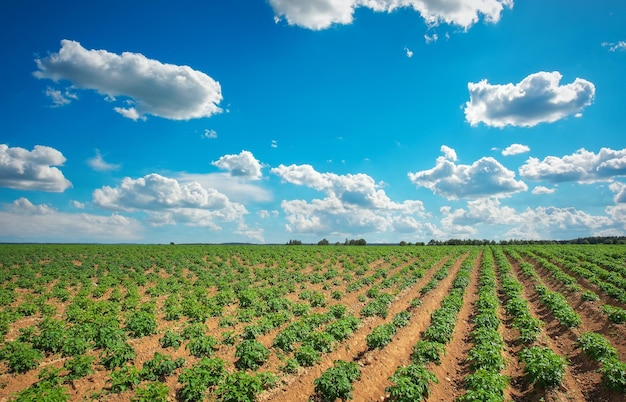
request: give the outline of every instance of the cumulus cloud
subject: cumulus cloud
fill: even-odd
[[[10,147],[5,144],[0,144],[0,187],[6,187],[21,190],[29,190],[53,192],[62,192],[66,189],[71,186],[71,182],[65,178],[61,170],[53,166],[62,166],[66,159],[61,152],[53,148],[45,146],[37,145],[31,151],[18,147]]]
[[[562,77],[561,73],[556,72],[540,72],[530,75],[517,84],[492,85],[486,79],[477,83],[469,82],[468,87],[470,94],[470,99],[466,104],[465,110],[466,120],[473,126],[483,123],[489,126],[498,127],[510,126],[531,127],[541,123],[551,123],[571,115],[579,115],[585,107],[592,103],[595,95],[595,84],[577,77],[573,83],[563,85],[559,84]]]
[[[614,200],[616,204],[626,204],[626,184],[625,184],[621,182],[614,182],[609,185],[610,190],[615,193],[615,195]]]
[[[146,212],[150,217],[149,221],[156,226],[181,223],[191,226],[202,226],[217,230],[221,229],[217,221],[228,222],[237,220],[247,214],[245,207],[241,204],[230,201],[227,196],[211,188],[204,188],[199,182],[180,183],[176,180],[153,173],[137,179],[125,178],[119,186],[115,187],[105,186],[93,192],[93,201],[94,205],[114,211],[133,212],[138,211]]]
[[[87,164],[94,170],[101,172],[112,171],[121,169],[121,164],[114,164],[106,162],[97,148],[95,151],[96,155],[94,157],[87,159]]]
[[[221,169],[229,171],[232,176],[240,177],[254,180],[258,180],[262,178],[262,173],[261,171],[262,165],[254,156],[251,152],[244,150],[237,154],[224,155],[216,161],[212,162],[213,165],[218,167]]]
[[[503,156],[507,156],[516,155],[528,152],[531,150],[528,146],[520,144],[512,144],[503,150],[502,153]]]
[[[555,192],[555,190],[554,188],[550,188],[543,186],[537,186],[533,188],[532,193],[533,195],[546,194],[551,194]]]
[[[566,155],[562,157],[548,156],[541,161],[537,158],[531,157],[519,169],[520,175],[525,179],[539,181],[537,180],[547,181],[553,183],[572,181],[583,183],[590,183],[600,181],[609,181],[616,177],[626,175],[626,149],[618,150],[613,150],[609,148],[601,148],[600,152],[596,154],[583,148],[570,155]]]
[[[216,131],[214,130],[205,129],[203,135],[202,133],[202,138],[207,139],[216,139],[218,136]]]
[[[107,216],[84,213],[69,213],[61,212],[46,204],[34,204],[27,199],[22,197],[10,204],[4,205],[0,211],[0,238],[23,241],[50,242],[70,242],[103,241],[115,242],[124,241],[135,241],[140,239],[143,228],[141,224],[134,219],[115,214]]]
[[[469,198],[477,198],[493,196],[506,196],[513,193],[527,190],[527,186],[524,182],[515,180],[515,173],[509,170],[492,157],[484,157],[470,165],[455,164],[457,154],[447,147],[442,147],[443,156],[437,158],[435,167],[431,169],[408,174],[410,181],[416,185],[428,188],[434,193],[450,199]]]
[[[602,46],[608,48],[610,52],[622,51],[626,51],[626,41],[619,41],[616,43],[608,42],[604,42],[603,41]]]
[[[62,40],[59,52],[53,53],[46,57],[35,60],[38,70],[34,73],[35,77],[42,79],[50,79],[56,82],[66,80],[72,83],[73,88],[90,89],[105,95],[107,100],[113,100],[117,97],[129,97],[133,107],[115,107],[114,110],[126,117],[135,120],[142,118],[146,115],[152,115],[174,120],[186,120],[211,116],[222,111],[218,105],[222,100],[221,88],[219,83],[204,73],[189,67],[163,63],[146,57],[139,53],[124,52],[120,55],[103,50],[87,50],[78,41]]]
[[[275,12],[275,20],[285,18],[290,25],[295,25],[313,30],[323,30],[334,24],[352,24],[355,9],[362,7],[378,12],[391,12],[399,8],[411,8],[419,14],[431,28],[442,23],[458,26],[466,30],[479,21],[481,17],[487,22],[496,23],[500,20],[501,14],[504,8],[513,8],[513,0],[270,0],[270,4]]]
[[[281,206],[288,222],[287,230],[304,233],[328,234],[378,232],[391,230],[398,232],[416,232],[423,226],[416,218],[425,216],[422,201],[407,200],[401,203],[393,202],[372,178],[365,174],[355,174],[341,175],[317,172],[311,165],[281,165],[270,170],[285,182],[308,187],[325,193],[326,197],[322,199],[304,200],[283,200]]]

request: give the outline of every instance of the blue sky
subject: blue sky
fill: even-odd
[[[310,242],[364,238],[369,242],[425,241],[452,238],[509,239],[567,239],[592,235],[626,235],[626,140],[624,118],[626,99],[626,5],[623,1],[517,2],[506,0],[271,0],[53,2],[8,0],[0,4],[0,49],[3,55],[0,131],[0,242],[209,242],[286,243],[290,238]]]

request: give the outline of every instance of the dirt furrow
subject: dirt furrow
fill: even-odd
[[[462,307],[458,314],[457,321],[450,343],[446,347],[445,353],[441,360],[441,365],[429,365],[427,368],[436,374],[438,382],[430,385],[428,401],[438,401],[453,400],[460,396],[464,393],[464,379],[469,373],[469,366],[465,360],[472,345],[470,335],[472,328],[471,319],[473,312],[475,303],[478,298],[478,281],[481,258],[476,258],[473,268],[470,275],[470,282],[465,290]]]

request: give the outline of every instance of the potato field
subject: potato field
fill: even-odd
[[[626,401],[626,245],[425,246],[248,246],[202,245],[0,245],[0,401],[331,401],[352,399],[356,401]]]

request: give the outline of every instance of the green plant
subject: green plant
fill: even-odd
[[[353,382],[361,376],[359,366],[354,362],[348,362],[340,360],[336,360],[332,367],[323,372],[318,378],[314,380],[314,392],[324,401],[333,402],[337,399],[344,401],[348,399],[352,399]]]
[[[257,376],[250,375],[243,371],[237,371],[228,375],[227,375],[219,385],[216,391],[216,401],[221,402],[251,402],[256,401],[256,397],[263,389],[261,379]]]
[[[38,374],[38,381],[34,384],[18,393],[15,399],[16,402],[34,402],[45,401],[62,402],[70,400],[70,396],[66,389],[61,386],[61,379],[59,376],[59,369],[49,368],[45,368]]]
[[[125,342],[119,342],[109,346],[109,348],[101,352],[100,358],[100,362],[106,369],[110,370],[114,368],[123,366],[126,362],[134,360],[136,356],[136,352],[132,346]]]
[[[610,305],[604,305],[601,310],[606,314],[608,319],[612,322],[620,324],[626,322],[626,310],[619,307],[615,307]]]
[[[430,383],[439,383],[435,374],[425,369],[423,365],[419,364],[410,364],[412,365],[399,367],[390,379],[394,384],[386,388],[386,392],[389,392],[389,401],[400,402],[416,402],[424,400],[428,396]]]
[[[163,348],[171,347],[176,351],[180,346],[182,344],[183,338],[181,335],[171,329],[168,329],[159,340],[159,345]]]
[[[298,362],[295,358],[290,358],[285,362],[284,366],[281,367],[281,371],[288,374],[294,374],[298,372],[300,368],[300,364]]]
[[[208,389],[216,387],[228,374],[225,368],[225,362],[217,358],[202,358],[192,368],[184,369],[177,381],[183,384],[179,394],[181,400],[186,402],[197,401],[202,401]]]
[[[536,346],[524,349],[519,354],[519,358],[520,362],[525,363],[524,372],[526,376],[531,383],[536,383],[541,386],[555,386],[560,384],[565,374],[565,370],[567,363],[565,358],[556,354],[555,352],[548,348]]]
[[[254,340],[242,340],[236,347],[235,355],[238,359],[235,363],[236,367],[241,370],[250,369],[255,370],[263,364],[269,358],[270,352],[264,345]]]
[[[321,354],[310,345],[303,345],[294,352],[294,358],[296,359],[300,366],[305,367],[309,367],[314,365],[320,360]]]
[[[43,359],[43,355],[39,350],[33,349],[31,345],[17,341],[5,343],[4,347],[0,351],[0,358],[6,361],[8,366],[9,372],[20,373],[24,373],[39,366],[39,361]]]
[[[441,364],[441,355],[443,355],[445,351],[445,346],[437,342],[430,341],[424,340],[420,340],[413,346],[413,352],[411,356],[411,361],[415,364],[424,364],[428,363],[433,362],[438,365]]]
[[[211,335],[202,335],[191,339],[186,346],[192,356],[199,357],[208,357],[212,356],[214,352],[217,348],[218,340]]]
[[[594,292],[590,290],[586,290],[581,293],[581,300],[586,301],[596,301],[600,299],[600,297]]]
[[[130,335],[136,338],[151,335],[156,332],[157,325],[157,321],[153,313],[140,310],[134,312],[130,315],[126,321],[126,328]]]
[[[178,358],[173,360],[171,356],[162,354],[156,351],[153,358],[145,362],[140,373],[142,378],[142,379],[150,381],[164,381],[167,376],[171,375],[173,371],[183,366],[185,362],[185,358]]]
[[[392,323],[380,325],[374,328],[371,333],[366,336],[366,342],[369,349],[372,350],[377,348],[380,349],[384,348],[387,344],[391,342],[393,336],[396,332],[396,327]]]
[[[140,371],[135,366],[129,365],[125,365],[120,368],[115,370],[110,373],[110,378],[106,381],[111,383],[110,388],[111,393],[120,393],[133,388],[137,386],[141,382]]]
[[[618,361],[617,358],[611,358],[602,362],[602,366],[600,370],[602,374],[602,378],[608,388],[618,390],[623,392],[626,391],[626,363]]]
[[[65,361],[63,367],[65,369],[69,371],[66,377],[67,380],[72,381],[86,376],[94,373],[92,366],[95,360],[94,356],[84,355],[79,355],[81,356],[76,356],[71,359]]]
[[[149,382],[141,387],[138,387],[135,391],[135,395],[131,399],[132,402],[167,402],[168,399],[169,389],[166,385],[160,382]]]
[[[581,348],[584,353],[592,359],[602,362],[608,359],[613,359],[617,358],[617,351],[605,337],[597,333],[592,332],[588,332],[581,335],[576,341],[575,346]]]
[[[405,310],[398,313],[393,317],[392,321],[393,325],[397,328],[400,328],[406,326],[409,322],[411,318],[411,313]]]

